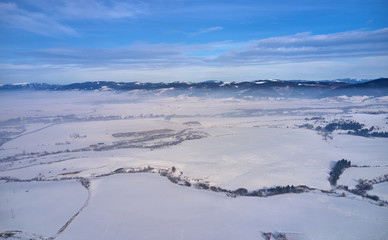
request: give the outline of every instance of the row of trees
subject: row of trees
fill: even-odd
[[[341,121],[335,121],[326,125],[324,128],[325,131],[331,132],[335,130],[350,130],[357,131],[365,127],[365,125],[363,124],[361,124],[355,121],[347,120],[343,120]]]

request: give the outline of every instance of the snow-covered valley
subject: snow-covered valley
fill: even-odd
[[[158,92],[136,91],[119,93],[108,91],[71,91],[65,92],[22,91],[0,94],[1,123],[0,172],[0,239],[158,239],[284,239],[349,239],[387,239],[388,209],[387,195],[388,165],[388,138],[382,136],[388,131],[388,97],[336,97],[316,99],[286,98],[255,98],[172,96]],[[335,163],[342,159],[350,160],[351,166],[341,170],[338,181],[334,185],[328,180]],[[361,182],[369,188],[360,189]]]

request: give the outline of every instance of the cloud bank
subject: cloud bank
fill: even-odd
[[[21,64],[4,64],[0,66],[4,78],[11,77],[13,70],[17,69],[20,80],[24,77],[37,76],[41,79],[53,79],[64,82],[67,78],[75,81],[96,80],[134,81],[173,81],[177,80],[196,81],[215,79],[230,81],[248,80],[268,78],[295,79],[307,79],[316,80],[353,77],[357,78],[376,78],[388,75],[388,28],[370,31],[359,30],[323,35],[314,35],[310,33],[302,33],[286,36],[261,39],[244,42],[234,42],[230,41],[188,45],[184,44],[163,44],[137,43],[125,47],[113,48],[76,48],[70,47],[41,49],[17,53],[20,57],[28,59]]]
[[[252,64],[272,62],[309,61],[314,60],[352,57],[377,56],[388,56],[388,28],[373,31],[359,30],[323,35],[313,35],[310,33],[300,33],[290,36],[274,37],[252,41],[252,45],[240,50],[232,50],[219,56],[216,61],[225,62],[230,62],[246,64]]]
[[[372,31],[360,30],[324,35],[313,35],[309,33],[301,33],[289,36],[277,37],[255,40],[241,43],[227,42],[217,42],[191,45],[181,44],[160,44],[138,43],[124,47],[116,48],[50,48],[16,53],[22,56],[39,60],[39,62],[54,64],[75,64],[80,66],[97,67],[109,65],[114,66],[132,65],[153,68],[171,66],[215,66],[222,65],[226,66],[247,65],[264,65],[278,63],[291,63],[297,61],[312,61],[361,57],[388,56],[388,28]]]

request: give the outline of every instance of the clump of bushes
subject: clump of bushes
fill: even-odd
[[[336,163],[330,172],[329,181],[332,186],[336,186],[338,180],[340,176],[346,168],[352,167],[351,166],[351,162],[344,159],[337,161]]]

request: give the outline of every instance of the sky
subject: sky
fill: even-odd
[[[264,79],[303,80],[328,80],[345,78],[372,79],[388,76],[388,0],[270,0],[241,0],[237,1],[221,0],[148,0],[131,1],[107,0],[0,0],[0,84],[23,82],[65,83],[90,81],[155,82],[189,81],[194,82],[211,80],[232,81],[250,81]]]

